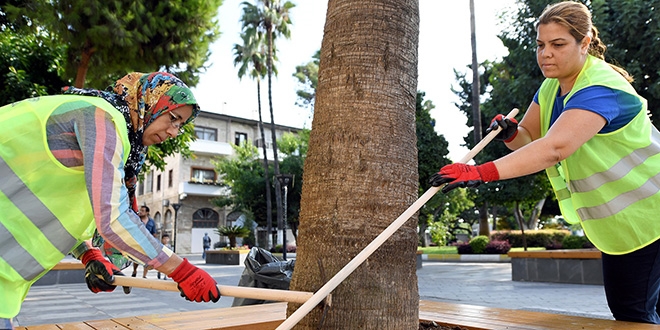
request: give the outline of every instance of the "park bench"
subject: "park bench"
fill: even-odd
[[[582,284],[603,285],[601,254],[597,249],[565,249],[563,250],[546,250],[524,251],[509,252],[508,254],[511,259],[513,281],[546,282],[561,283]]]
[[[459,327],[469,330],[496,329],[519,330],[600,330],[613,329],[644,330],[659,329],[658,325],[624,322],[605,319],[556,314],[532,311],[516,310],[421,300],[419,315],[420,321],[433,321],[440,325]],[[45,330],[68,329],[88,330],[97,329],[109,329],[196,330],[208,329],[229,330],[247,329],[252,330],[273,330],[286,319],[286,303],[267,304],[244,306],[197,311],[139,316],[80,322],[17,327],[21,330]]]

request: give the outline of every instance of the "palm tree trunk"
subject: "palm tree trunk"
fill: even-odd
[[[274,113],[272,101],[272,65],[273,55],[272,51],[273,47],[273,36],[272,25],[268,30],[268,53],[267,60],[268,82],[268,98],[271,120],[271,131],[273,147],[274,163],[274,174],[276,178],[280,174],[276,132],[274,117]],[[275,179],[274,181],[275,187],[275,192],[277,220],[278,232],[280,233],[278,236],[278,242],[283,236],[283,218],[281,186],[279,180]],[[286,247],[286,242],[282,241],[282,245]]]
[[[262,142],[263,157],[264,171],[265,187],[266,191],[266,206],[267,228],[267,248],[269,249],[274,247],[273,243],[272,234],[272,207],[271,188],[269,170],[266,143],[262,117],[262,112],[260,96],[260,79],[257,79],[257,93],[259,122],[259,126]]]
[[[304,169],[296,267],[290,289],[314,292],[342,268],[418,198],[417,154],[415,128],[415,111],[417,80],[417,57],[419,26],[418,0],[329,0],[321,55],[319,76],[313,123]],[[333,291],[333,305],[324,318],[322,329],[419,329],[418,309],[419,299],[416,274],[417,216],[411,219]],[[295,329],[318,329],[323,311],[318,307],[300,321]],[[300,305],[289,303],[287,313],[292,314]]]

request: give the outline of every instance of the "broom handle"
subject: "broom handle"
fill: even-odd
[[[279,301],[297,303],[303,304],[314,295],[309,292],[256,288],[233,286],[217,285],[220,292],[221,296],[227,296],[244,298],[262,300]],[[176,282],[140,278],[136,278],[124,276],[115,276],[112,285],[167,291],[179,292]]]
[[[379,247],[427,202],[441,187],[431,187],[416,201],[393,222],[333,277],[315,293],[281,324],[275,330],[288,330],[292,328],[345,279],[374,252]],[[501,129],[499,126],[485,137],[458,162],[463,163],[467,163],[493,139]],[[518,109],[514,108],[506,117],[511,118],[518,114]]]

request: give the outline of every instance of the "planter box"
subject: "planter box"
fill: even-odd
[[[214,264],[237,265],[242,265],[247,257],[250,250],[207,250],[205,262],[208,264]]]
[[[601,252],[595,249],[577,249],[575,250],[554,250],[536,251],[510,252],[512,267],[512,281],[544,282],[582,284],[602,285],[603,283]]]

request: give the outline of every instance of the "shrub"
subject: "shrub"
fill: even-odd
[[[592,243],[590,242],[586,236],[580,236],[570,235],[572,236],[568,236],[563,240],[563,244],[562,244],[564,249],[575,249],[588,248],[592,248],[594,247]]]
[[[570,235],[570,232],[566,230],[527,230],[525,232],[526,242],[528,247],[545,247],[556,242],[561,242],[565,236]],[[522,233],[519,229],[514,231],[494,231],[491,235],[491,240],[508,241],[512,247],[523,247]]]
[[[554,241],[549,244],[545,246],[546,250],[556,250],[561,249],[563,248],[563,244],[560,242]]]
[[[470,240],[469,245],[471,246],[473,253],[477,254],[481,254],[485,253],[486,246],[488,245],[489,241],[490,241],[488,237],[483,235],[480,235]]]
[[[511,248],[511,247],[508,241],[492,241],[487,244],[485,248],[485,252],[488,254],[504,254],[508,253]]]
[[[469,243],[465,243],[461,242],[456,245],[458,254],[473,254],[473,252],[472,248]]]

